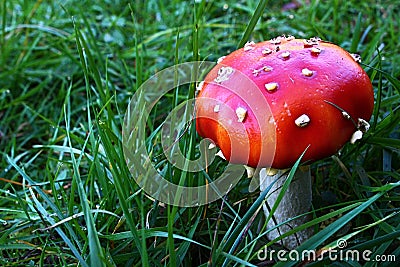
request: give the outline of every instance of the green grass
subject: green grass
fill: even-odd
[[[262,41],[284,34],[305,38],[318,36],[362,55],[362,65],[373,81],[376,102],[370,130],[360,143],[345,146],[339,155],[312,164],[313,186],[313,220],[307,225],[316,228],[316,234],[298,250],[335,248],[337,239],[347,240],[347,249],[371,250],[370,258],[380,255],[395,255],[400,261],[400,137],[400,72],[399,19],[400,5],[395,1],[301,1],[296,9],[282,10],[282,6],[291,1],[266,1],[248,3],[244,1],[130,1],[44,1],[0,0],[0,266],[234,266],[273,265],[274,261],[260,262],[256,253],[266,246],[270,249],[280,249],[265,237],[264,216],[259,210],[265,193],[247,191],[251,180],[243,178],[229,194],[210,204],[194,208],[170,206],[149,198],[134,181],[125,162],[121,135],[125,111],[131,98],[143,82],[157,72],[175,64],[196,60],[213,61],[243,45],[247,40]],[[173,108],[194,95],[194,85],[179,87],[161,98],[150,114],[145,128],[147,152],[153,155],[153,163],[169,181],[195,186],[199,180],[215,180],[227,164],[217,159],[207,171],[196,174],[179,170],[170,165],[162,153],[160,125]],[[192,124],[188,126],[179,143],[186,156],[193,159],[199,155],[199,139]],[[357,262],[350,260],[334,263],[349,266],[378,266],[377,262]],[[327,258],[309,265],[333,264]],[[293,265],[295,262],[280,262],[279,265]],[[379,265],[390,266],[390,261]]]

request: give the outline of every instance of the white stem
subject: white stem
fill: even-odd
[[[273,216],[269,221],[267,227],[270,229],[287,220],[310,211],[312,198],[311,178],[309,166],[304,167],[298,169]],[[277,200],[277,198],[286,179],[288,172],[280,169],[277,173],[270,175],[268,170],[264,168],[260,170],[260,187],[261,191],[265,190],[274,180],[278,179],[271,189],[266,199],[266,203],[263,207],[266,218],[269,216],[269,211]],[[279,243],[288,249],[293,249],[309,238],[313,233],[311,228],[307,228],[281,240]],[[292,229],[309,221],[310,216],[303,216],[298,219],[291,221],[284,225],[268,233],[268,239],[272,240]]]

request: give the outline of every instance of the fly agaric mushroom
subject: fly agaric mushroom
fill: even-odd
[[[260,189],[263,190],[279,177],[266,201],[270,208],[275,203],[281,186],[285,180],[285,169],[291,167],[306,149],[302,162],[309,163],[335,154],[349,139],[353,143],[362,137],[362,133],[368,129],[368,121],[372,114],[374,99],[372,84],[366,73],[359,65],[359,57],[355,57],[336,45],[313,38],[306,40],[283,36],[260,43],[249,42],[242,48],[220,59],[215,67],[209,72],[201,86],[196,102],[196,128],[200,136],[211,139],[221,149],[219,153],[232,163],[247,165],[247,169],[263,168],[260,172]],[[269,228],[309,211],[311,204],[311,180],[309,168],[301,166],[296,173],[278,208],[274,214],[274,220],[270,220],[268,224]],[[313,233],[306,229],[282,240],[282,244],[291,250],[309,237]],[[293,221],[270,232],[268,236],[271,240],[305,222],[308,219],[304,217]],[[245,127],[249,141],[246,148],[249,153],[232,153],[232,151],[240,151],[242,132],[236,130],[238,124]],[[239,88],[243,84],[235,73],[242,73],[256,85],[246,88]],[[262,93],[260,98],[251,100],[251,105],[244,100],[253,94],[255,89]],[[263,110],[269,111],[267,118],[256,119],[254,114]],[[237,118],[225,118],[224,108],[236,112]],[[274,138],[262,136],[261,129],[269,134],[273,128]],[[264,205],[264,215],[269,216],[269,209]],[[209,104],[208,100],[217,100],[219,104]],[[220,123],[229,120],[229,123]]]

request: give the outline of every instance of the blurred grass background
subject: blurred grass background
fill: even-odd
[[[267,245],[269,249],[280,249],[265,238],[263,214],[259,213],[260,202],[259,192],[248,193],[249,180],[245,178],[223,199],[199,208],[183,208],[167,206],[147,198],[130,176],[122,153],[121,130],[125,110],[132,96],[143,82],[156,72],[175,64],[195,60],[215,61],[250,40],[262,41],[284,34],[304,38],[318,36],[362,57],[362,65],[373,81],[376,102],[370,130],[361,142],[345,146],[339,155],[313,164],[313,226],[316,230],[313,243],[304,243],[300,249],[320,249],[333,243],[340,238],[347,240],[347,249],[372,250],[371,258],[377,255],[395,255],[400,260],[399,172],[400,68],[399,22],[400,4],[396,0],[364,1],[249,1],[92,1],[0,0],[0,266],[266,266],[275,264],[275,260],[260,260],[256,253]],[[189,91],[183,88],[163,98],[151,115],[147,127],[149,148],[157,156],[160,151],[158,127],[170,110],[189,95]],[[351,259],[333,262],[325,259],[309,265],[334,264],[338,266],[392,266],[393,262],[358,262]],[[181,174],[159,157],[156,162],[165,167],[166,178],[173,180]],[[199,147],[187,141],[192,137],[199,139],[192,128],[180,139],[185,150]],[[207,172],[210,179],[217,178],[224,162],[216,161]]]

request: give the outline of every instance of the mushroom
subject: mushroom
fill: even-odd
[[[270,207],[275,203],[281,187],[286,179],[287,169],[291,167],[303,152],[302,163],[274,214],[274,219],[269,221],[267,227],[272,228],[294,217],[308,212],[311,207],[312,191],[309,164],[337,153],[349,141],[356,142],[368,128],[366,124],[372,114],[374,102],[373,88],[368,76],[351,54],[336,45],[313,38],[307,40],[282,37],[278,37],[269,41],[251,44],[251,49],[247,46],[224,57],[207,75],[202,88],[197,97],[196,110],[196,128],[200,136],[211,139],[221,149],[220,153],[231,163],[247,165],[247,169],[256,168],[260,169],[259,174],[261,191],[277,180],[271,189],[264,206],[264,213],[268,218]],[[306,229],[283,239],[281,244],[290,249],[294,248],[312,235],[311,229]],[[309,218],[303,216],[269,232],[268,237],[272,240],[297,226],[305,223]],[[247,77],[254,85],[244,85],[243,76]],[[208,103],[218,101],[218,112],[214,112],[214,106]],[[233,115],[236,110],[237,118],[226,118],[227,114]],[[250,142],[240,142],[244,138],[248,138]],[[249,153],[238,153],[243,148]],[[238,130],[240,125],[246,132]]]

